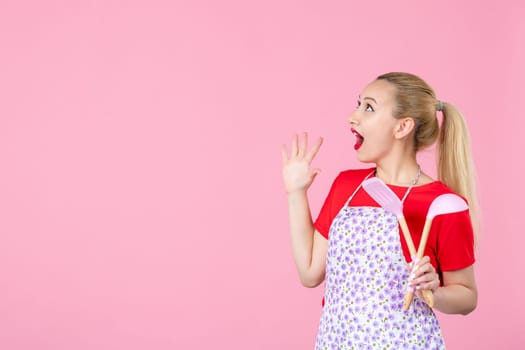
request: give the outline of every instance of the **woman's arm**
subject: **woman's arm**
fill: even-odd
[[[473,311],[477,305],[477,289],[475,281],[473,265],[471,266],[460,270],[443,272],[443,286],[438,288],[434,293],[435,304],[435,308],[444,313],[451,314],[461,314],[466,315]]]
[[[302,284],[307,287],[315,287],[324,281],[327,250],[328,243],[326,238],[321,235],[318,231],[314,229],[307,198],[306,192],[297,192],[288,194],[290,228],[292,251],[294,259],[299,275]]]
[[[314,287],[318,285],[324,280],[327,249],[327,240],[314,229],[307,196],[307,190],[320,170],[318,169],[311,170],[310,165],[322,143],[320,138],[310,151],[307,150],[307,136],[305,132],[299,141],[297,136],[294,136],[290,157],[284,145],[282,151],[284,184],[288,197],[289,216],[292,252],[302,285],[309,287]]]

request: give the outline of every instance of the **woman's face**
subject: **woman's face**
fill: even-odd
[[[356,141],[354,148],[357,152],[358,159],[362,162],[377,162],[390,154],[393,145],[396,139],[394,136],[396,126],[399,120],[393,117],[393,110],[395,106],[395,86],[384,80],[375,80],[364,88],[358,99],[358,106],[348,119],[352,127],[352,131],[356,137]]]

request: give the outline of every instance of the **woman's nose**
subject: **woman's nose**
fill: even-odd
[[[358,124],[358,121],[356,116],[356,112],[354,111],[355,112],[351,113],[348,119],[349,124],[353,126]]]

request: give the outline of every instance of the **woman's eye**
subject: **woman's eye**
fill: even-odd
[[[369,104],[368,105],[367,103],[366,108],[365,110],[369,112],[373,112],[374,111],[373,107]]]
[[[360,107],[361,103],[358,99],[357,104],[357,105],[356,109]]]

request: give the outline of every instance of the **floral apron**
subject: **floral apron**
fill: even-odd
[[[401,246],[397,219],[395,215],[381,208],[373,207],[352,207],[348,205],[361,186],[359,186],[347,201],[331,224],[329,235],[326,270],[325,303],[319,326],[315,350],[334,349],[446,349],[438,322],[432,310],[423,301],[415,297],[408,311],[403,311],[403,301],[408,282],[409,274]]]

